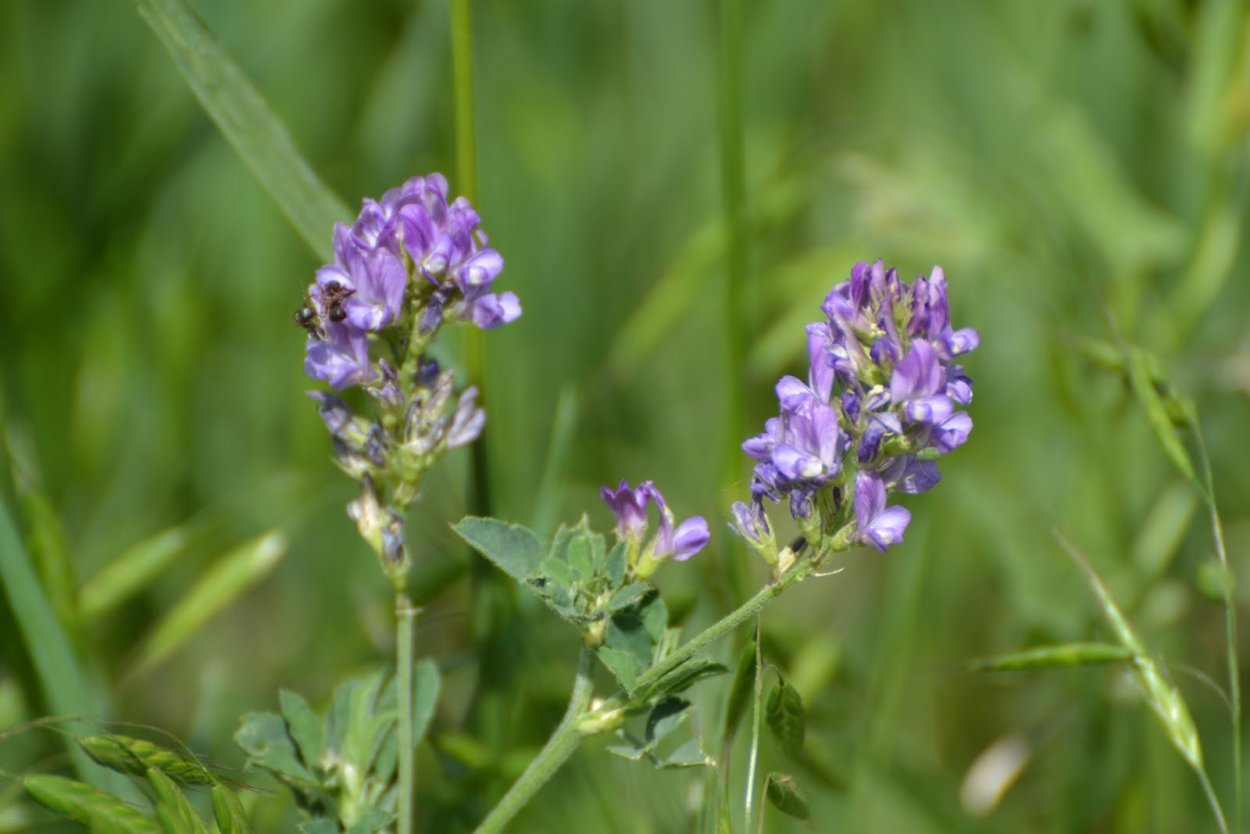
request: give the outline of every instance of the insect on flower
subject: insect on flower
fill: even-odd
[[[342,306],[343,302],[355,293],[354,289],[347,287],[339,282],[331,280],[322,286],[322,301],[327,310],[328,318],[335,323],[345,321],[347,313]]]
[[[302,306],[294,312],[294,322],[300,327],[306,330],[313,339],[321,340],[325,337],[320,324],[320,318],[310,298],[306,297]]]

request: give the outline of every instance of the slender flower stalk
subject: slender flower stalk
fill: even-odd
[[[413,713],[413,648],[416,610],[407,589],[411,563],[405,537],[405,509],[419,497],[423,474],[450,450],[473,443],[482,433],[486,417],[474,386],[456,393],[453,372],[441,369],[427,351],[444,323],[464,321],[478,330],[493,329],[516,319],[521,313],[520,302],[512,292],[494,293],[491,288],[505,265],[502,256],[491,246],[467,197],[448,199],[448,182],[439,174],[413,178],[375,200],[367,198],[353,224],[338,223],[334,230],[334,262],[321,267],[294,319],[307,332],[305,372],[336,390],[359,386],[367,394],[369,407],[360,414],[342,398],[320,390],[310,393],[333,440],[336,464],[359,484],[360,494],[346,509],[375,554],[395,593],[398,766],[396,798],[399,834],[411,834],[414,811],[415,773]]]
[[[593,692],[590,670],[593,659],[591,650],[584,647],[580,653],[577,673],[567,709],[561,721],[542,749],[501,800],[475,830],[475,834],[494,834],[503,830],[512,819],[553,776],[575,751],[585,737],[590,734],[582,724],[587,715]]]
[[[406,591],[397,591],[395,600],[396,620],[396,649],[397,669],[396,676],[398,719],[398,834],[411,834],[413,822],[415,785],[415,747],[413,721],[413,690],[414,686],[413,665],[413,647],[416,615],[418,613]]]

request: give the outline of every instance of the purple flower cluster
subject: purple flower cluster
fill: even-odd
[[[616,535],[630,544],[630,562],[639,578],[645,578],[659,562],[671,558],[677,561],[685,561],[703,549],[711,538],[705,518],[695,516],[685,520],[674,527],[674,517],[662,495],[650,480],[632,489],[623,479],[616,490],[602,486],[600,493],[602,499],[617,516]],[[640,543],[648,529],[648,503],[654,503],[660,514],[660,529],[645,550],[640,550]]]
[[[394,325],[416,337],[430,337],[447,318],[466,321],[487,330],[515,320],[522,312],[515,293],[493,293],[490,286],[503,269],[503,260],[478,227],[481,220],[464,196],[447,203],[448,181],[440,174],[412,178],[377,201],[366,199],[353,225],[337,224],[333,236],[335,262],[319,269],[308,293],[308,305],[297,314],[297,321],[308,330],[305,370],[309,376],[328,382],[335,389],[380,381],[383,371],[371,360],[369,335]]]
[[[951,328],[945,276],[940,267],[909,285],[880,262],[855,264],[849,280],[836,285],[821,305],[826,319],[807,326],[810,367],[807,383],[788,375],[776,384],[780,415],[765,422],[765,432],[744,442],[743,450],[756,461],[751,487],[752,502],[734,504],[734,530],[757,548],[773,545],[762,501],[788,499],[790,511],[809,539],[834,532],[841,519],[853,510],[855,522],[852,539],[880,550],[901,541],[911,515],[903,506],[886,507],[887,492],[921,493],[935,485],[941,476],[935,459],[964,444],[973,426],[970,416],[957,408],[972,402],[972,383],[954,358],[978,347],[976,330]]]

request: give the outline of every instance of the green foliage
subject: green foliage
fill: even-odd
[[[733,249],[715,140],[722,43],[717,17],[693,3],[510,4],[473,2],[479,210],[527,312],[515,327],[489,335],[482,387],[489,416],[486,466],[496,513],[542,530],[596,508],[594,488],[623,476],[655,478],[675,506],[705,515],[715,533],[712,550],[659,577],[665,600],[692,599],[686,636],[730,609],[764,579],[723,532],[729,502],[744,497],[750,462],[720,473],[721,448],[758,430],[781,373],[803,374],[802,326],[854,260],[884,255],[909,274],[944,265],[956,321],[980,328],[983,347],[967,364],[977,384],[973,435],[929,494],[902,499],[914,516],[906,545],[882,559],[848,554],[843,571],[769,606],[765,645],[807,697],[807,753],[840,762],[851,789],[840,797],[789,762],[763,765],[801,776],[822,829],[913,832],[1214,831],[1184,761],[1118,692],[1116,667],[999,679],[962,673],[963,659],[1098,639],[1085,594],[1046,532],[1057,525],[1085,544],[1127,620],[1202,732],[1203,762],[1226,803],[1234,777],[1225,703],[1182,667],[1220,681],[1220,609],[1205,596],[1244,595],[1250,470],[1245,464],[1246,197],[1245,6],[1231,2],[794,3],[741,5],[742,210],[748,248],[739,293],[741,332],[726,331],[728,257]],[[0,30],[0,284],[0,392],[6,429],[20,429],[77,576],[85,643],[64,630],[30,544],[36,526],[9,483],[0,486],[15,534],[0,541],[0,686],[23,704],[13,715],[101,715],[188,728],[190,747],[236,765],[229,739],[239,712],[269,702],[281,686],[312,693],[379,650],[386,604],[369,596],[376,568],[361,552],[299,367],[302,336],[288,321],[316,266],[304,239],[325,253],[336,200],[275,199],[252,176],[301,170],[292,160],[243,161],[204,118],[180,71],[247,73],[311,165],[352,205],[413,173],[453,169],[446,4],[216,3],[143,3],[164,34],[159,44],[128,3],[14,2]],[[421,754],[418,820],[423,831],[465,830],[533,754],[565,699],[573,635],[533,596],[476,596],[482,584],[447,522],[467,512],[464,454],[439,469],[410,518],[423,614],[417,644],[443,661],[452,697],[447,730],[478,743],[480,771],[443,752]],[[691,778],[633,767],[588,745],[510,830],[545,831],[690,830]],[[220,552],[275,526],[290,538],[292,559],[158,665],[128,676],[137,644]],[[1014,732],[1045,743],[983,820],[959,806],[959,785],[984,742]],[[1205,519],[1166,493],[1187,475],[1169,433],[1201,471],[1184,402],[1201,411],[1231,564],[1219,566]],[[183,527],[146,569],[101,598],[95,581],[135,543]],[[18,774],[60,752],[51,733],[6,736],[0,768]],[[266,830],[294,830],[290,800],[281,791],[252,796]],[[835,669],[803,670],[798,646],[840,652]],[[172,39],[213,29],[202,66]],[[697,709],[734,686],[728,678],[686,691]],[[207,88],[197,93],[256,102],[233,84]],[[1123,347],[1148,353],[1130,377]],[[806,830],[778,814],[769,832]],[[464,356],[451,341],[440,359],[455,367]],[[293,235],[282,212],[308,212]],[[709,656],[733,667],[726,639]],[[71,741],[75,761],[100,773]],[[734,368],[731,340],[747,352]]]
[[[318,177],[299,154],[287,130],[262,97],[185,0],[135,0],[140,13],[166,47],[187,82],[207,113],[315,252],[324,257],[329,257],[329,231],[335,222],[346,218],[349,210]]]
[[[76,742],[99,764],[130,777],[147,788],[150,810],[139,807],[115,793],[99,789],[78,781],[51,774],[35,774],[22,777],[21,785],[31,797],[57,815],[82,824],[93,834],[146,834],[252,834],[253,829],[233,788],[218,779],[196,758],[129,736],[108,734],[77,737]],[[196,787],[211,787],[215,827],[208,824],[198,813],[184,790]]]
[[[351,834],[373,834],[390,824],[394,819],[397,752],[397,702],[394,678],[380,671],[369,676],[349,678],[338,685],[324,717],[318,717],[301,696],[285,689],[280,694],[281,713],[253,713],[244,717],[235,739],[248,755],[248,766],[268,771],[291,790],[300,808],[308,815],[303,831],[345,831]],[[431,661],[421,661],[416,665],[413,697],[415,745],[424,739],[439,691],[439,674]]]
[[[770,692],[767,699],[765,709],[765,717],[768,727],[784,752],[789,756],[796,759],[801,758],[806,731],[806,713],[801,697],[795,688],[787,683],[784,679],[780,679]]]
[[[801,820],[809,820],[811,815],[808,803],[800,791],[794,777],[786,774],[770,773],[766,780],[765,793],[770,803],[780,811],[788,816]]]
[[[76,780],[49,774],[23,776],[22,783],[27,792],[38,802],[58,814],[85,825],[92,834],[162,834],[162,827],[140,812],[113,795]]]

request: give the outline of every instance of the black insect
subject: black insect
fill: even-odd
[[[346,317],[346,313],[342,306],[344,301],[355,293],[354,289],[345,286],[337,281],[331,280],[322,285],[321,289],[322,301],[326,308],[329,319],[334,322],[342,322]]]
[[[323,339],[324,335],[320,323],[320,319],[310,299],[306,297],[303,304],[294,314],[294,320],[297,325],[304,329],[315,339]]]

